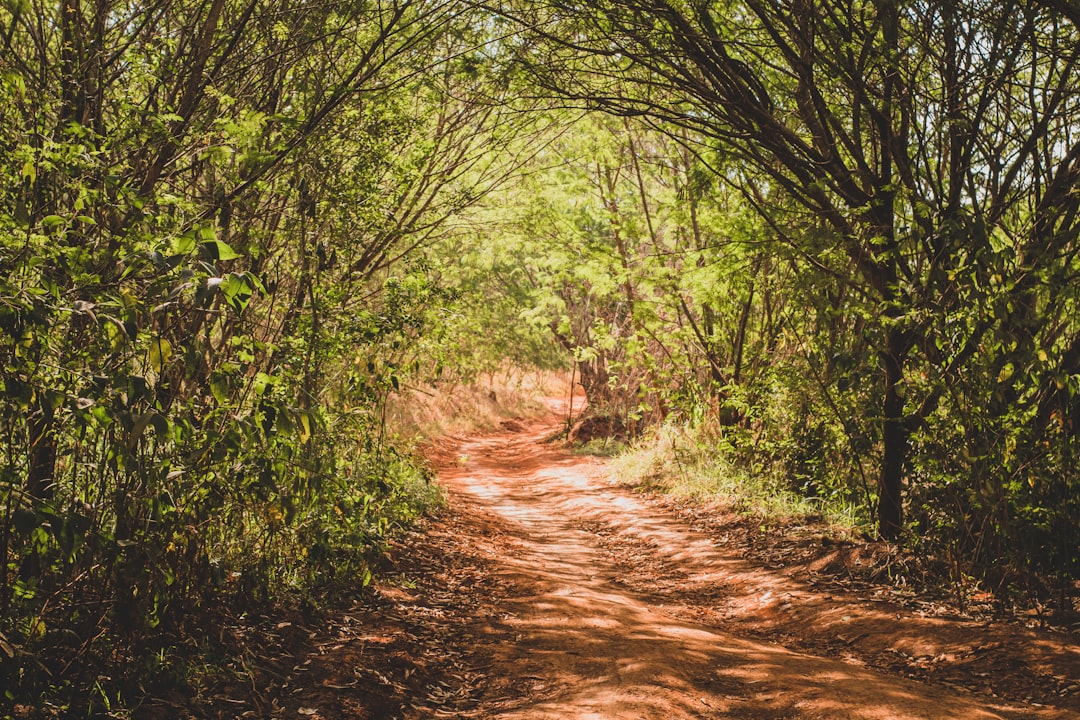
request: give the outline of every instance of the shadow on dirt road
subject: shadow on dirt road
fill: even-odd
[[[439,474],[457,511],[467,515],[479,534],[501,536],[500,555],[491,567],[506,595],[498,601],[500,624],[487,686],[469,717],[550,719],[795,718],[861,719],[972,718],[1080,718],[1070,710],[975,696],[954,689],[876,671],[859,661],[796,651],[726,628],[724,621],[696,622],[688,619],[686,592],[675,603],[661,590],[674,584],[695,588],[702,598],[721,605],[738,603],[740,613],[777,613],[810,597],[810,590],[749,564],[651,503],[605,481],[596,460],[572,456],[543,440],[552,432],[552,424],[536,423],[517,431],[464,441],[455,448],[456,461],[445,458]],[[636,557],[660,573],[655,588],[627,581]],[[878,623],[890,623],[889,616],[879,613]]]

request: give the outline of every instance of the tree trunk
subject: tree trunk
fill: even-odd
[[[881,5],[882,31],[888,65],[878,125],[881,158],[878,183],[875,188],[879,204],[875,211],[877,229],[884,240],[882,251],[878,257],[879,289],[886,307],[887,337],[882,360],[884,381],[884,393],[882,419],[882,439],[883,453],[878,486],[878,534],[884,540],[894,540],[899,537],[903,526],[903,476],[907,450],[908,431],[904,416],[904,400],[900,388],[906,356],[910,347],[905,332],[897,324],[902,312],[898,309],[897,268],[899,253],[896,235],[895,214],[896,190],[893,184],[895,161],[905,157],[903,133],[894,128],[894,100],[899,87],[899,29],[898,6],[896,0],[884,0]]]
[[[907,350],[904,333],[896,328],[889,332],[886,350],[881,356],[884,378],[884,390],[882,431],[883,455],[878,484],[878,502],[877,515],[879,536],[886,541],[898,539],[903,526],[903,477],[909,431],[904,419],[904,400],[899,386],[903,378],[903,365]]]

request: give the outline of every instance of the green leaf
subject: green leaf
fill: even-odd
[[[163,338],[159,338],[151,340],[149,350],[149,361],[151,366],[156,372],[160,374],[169,360],[173,355],[173,349],[170,342]]]
[[[253,290],[248,281],[249,273],[233,273],[223,279],[219,287],[224,296],[227,303],[236,313],[241,313],[247,305],[253,294]]]
[[[274,424],[277,434],[284,436],[288,436],[292,434],[295,428],[290,412],[282,404],[273,406]]]
[[[28,180],[31,185],[36,184],[36,167],[34,162],[32,159],[28,159],[23,165],[21,172],[22,178]]]
[[[13,596],[18,599],[25,600],[29,600],[34,598],[36,594],[36,578],[28,580],[17,580],[12,587]]]
[[[193,233],[187,232],[173,240],[172,248],[174,255],[187,255],[193,252],[196,247],[196,240]]]
[[[224,405],[228,399],[228,383],[226,378],[219,374],[215,373],[211,378],[209,383],[211,392],[214,398],[219,404]]]
[[[1011,379],[1015,371],[1014,365],[1010,362],[1001,368],[997,379],[998,383],[1003,383]]]
[[[6,70],[0,73],[0,81],[4,85],[12,88],[18,93],[20,97],[24,97],[26,93],[26,87],[24,78],[21,74],[13,70]],[[20,12],[24,7],[28,12],[30,8],[27,0],[8,0],[8,9],[12,11],[16,8],[20,8]]]
[[[260,397],[264,395],[268,388],[271,388],[277,384],[277,379],[260,370],[256,375],[252,384],[252,388],[255,394]]]
[[[103,428],[107,427],[112,424],[113,420],[107,408],[101,405],[96,405],[91,410],[91,415],[96,423]]]
[[[240,258],[242,256],[234,250],[225,242],[218,240],[211,240],[202,243],[201,247],[211,260],[226,261]]]
[[[259,277],[250,272],[243,273],[249,286],[254,290],[266,295],[267,291],[263,283]]]
[[[46,623],[42,618],[38,617],[29,619],[24,627],[21,628],[25,635],[30,639],[36,639],[42,637],[46,634]]]

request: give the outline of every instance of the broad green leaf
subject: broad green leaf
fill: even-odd
[[[228,400],[228,384],[227,379],[217,372],[211,376],[209,384],[211,392],[214,398],[220,405],[224,405]]]
[[[204,241],[201,246],[211,260],[224,261],[232,260],[243,257],[234,250],[225,242],[218,240]]]
[[[250,273],[233,273],[221,280],[220,288],[228,305],[238,313],[242,312],[252,297],[253,291],[248,280]]]
[[[170,342],[163,338],[151,339],[149,350],[149,361],[151,366],[159,375],[173,355],[173,349]]]
[[[174,237],[172,248],[175,255],[187,255],[193,252],[196,247],[196,239],[194,233],[187,232],[175,238]]]

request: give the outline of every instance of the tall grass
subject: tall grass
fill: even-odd
[[[414,444],[443,437],[475,434],[495,429],[508,420],[519,420],[547,413],[545,398],[562,396],[568,394],[569,378],[562,373],[507,366],[497,371],[480,375],[468,382],[448,382],[428,387],[405,387],[387,402],[386,427],[396,436]]]
[[[757,455],[733,444],[731,435],[715,428],[694,427],[668,422],[639,439],[607,463],[607,472],[610,479],[621,484],[659,492],[701,503],[717,503],[744,515],[779,521],[812,521],[825,522],[839,530],[856,528],[860,521],[855,505],[839,497],[809,497],[793,490],[782,465],[761,454]]]

